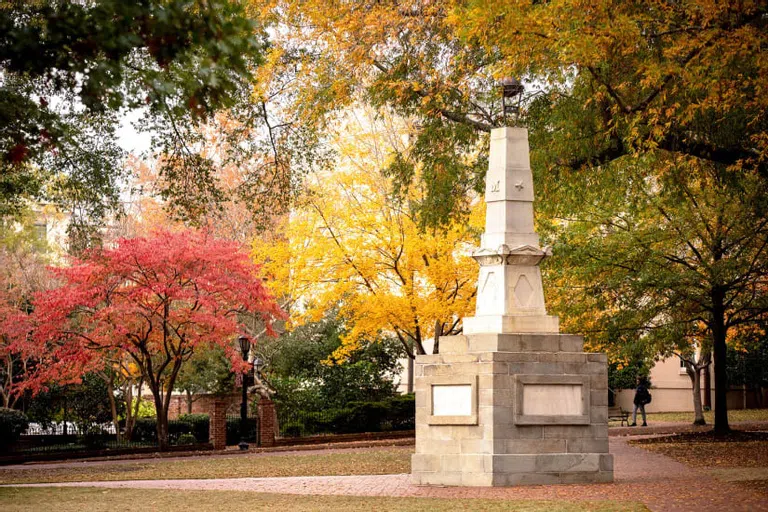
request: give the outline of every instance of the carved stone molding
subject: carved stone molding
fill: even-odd
[[[552,252],[550,247],[546,247],[542,249],[533,246],[527,245],[511,248],[506,245],[503,245],[496,249],[480,249],[474,252],[472,256],[481,266],[502,265],[522,265],[535,266],[539,265],[544,258],[551,256]]]

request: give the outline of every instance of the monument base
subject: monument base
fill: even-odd
[[[485,316],[465,317],[463,320],[463,330],[465,335],[493,332],[518,333],[559,333],[559,317],[547,315],[534,316],[490,315]]]
[[[535,484],[613,482],[613,457],[608,451],[607,405],[607,359],[605,354],[582,353],[582,340],[580,336],[553,334],[476,334],[441,338],[441,354],[417,356],[415,370],[416,412],[416,451],[412,459],[412,482],[423,485],[501,486]]]

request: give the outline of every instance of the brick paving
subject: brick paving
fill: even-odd
[[[440,487],[422,487],[411,485],[407,475],[329,476],[305,477],[214,479],[206,480],[170,480],[91,482],[47,484],[27,484],[34,486],[177,489],[248,491],[308,495],[335,495],[458,498],[485,498],[511,500],[534,499],[581,501],[586,500],[610,500],[643,502],[651,511],[768,511],[768,495],[717,479],[677,462],[670,458],[628,445],[625,439],[611,438],[610,448],[615,457],[615,482],[611,484],[531,486],[504,488]]]

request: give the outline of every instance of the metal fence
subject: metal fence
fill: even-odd
[[[80,436],[76,435],[55,435],[37,435],[23,436],[17,441],[3,450],[4,454],[13,455],[60,453],[65,457],[68,453],[77,452],[127,450],[138,448],[156,447],[156,442],[140,442],[123,439],[118,440],[114,434]]]
[[[64,458],[71,456],[78,457],[90,454],[109,452],[129,453],[133,450],[140,451],[158,447],[155,418],[142,418],[136,422],[130,441],[124,433],[119,440],[113,424],[78,424],[70,422],[60,422],[47,425],[31,423],[25,432],[15,441],[8,444],[0,442],[0,456],[19,457],[45,455],[60,455]],[[199,446],[208,443],[207,432],[198,439],[193,425],[188,422],[169,420],[169,439],[170,445],[178,448]]]
[[[97,432],[103,434],[116,434],[114,424],[110,423],[100,424],[93,424],[88,426],[84,429],[82,425],[77,424],[73,422],[56,422],[46,425],[34,423],[29,423],[27,430],[21,435],[26,436],[51,435],[85,435],[86,432]]]
[[[338,412],[332,409],[320,411],[309,411],[294,409],[278,408],[277,413],[279,432],[279,437],[301,437],[315,435],[336,433],[336,429],[333,421]]]
[[[226,445],[237,445],[241,440],[241,419],[240,415],[227,415],[226,420]],[[244,441],[257,444],[259,442],[260,422],[257,415],[247,417],[247,424],[246,433]]]

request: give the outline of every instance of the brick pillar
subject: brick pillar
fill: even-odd
[[[273,401],[262,398],[258,403],[258,412],[260,424],[260,435],[259,439],[261,447],[267,447],[274,446],[278,428],[275,405]]]
[[[226,447],[226,418],[227,402],[223,399],[214,399],[211,407],[210,414],[209,440],[215,450],[224,450]]]

